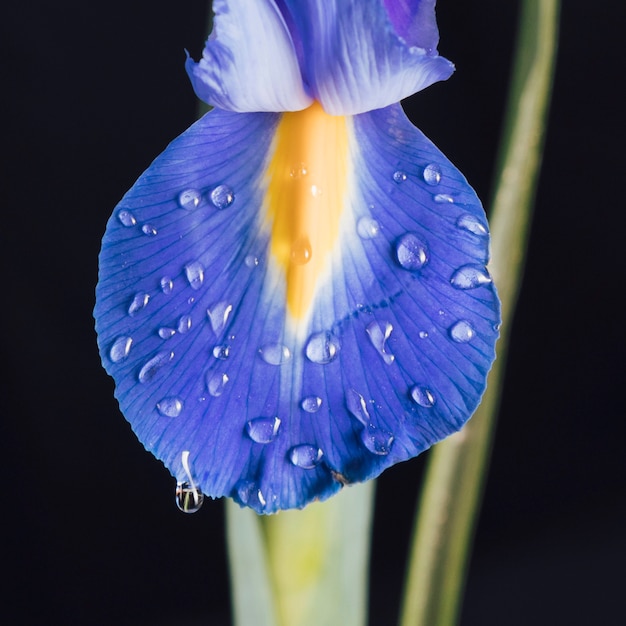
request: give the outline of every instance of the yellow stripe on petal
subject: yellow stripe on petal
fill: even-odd
[[[330,264],[331,253],[338,239],[340,218],[345,204],[349,166],[348,124],[346,117],[328,115],[317,102],[303,111],[284,113],[277,129],[275,150],[268,168],[267,217],[271,225],[271,254],[286,276],[286,293],[287,309],[293,318],[300,320],[307,317],[320,278]]]

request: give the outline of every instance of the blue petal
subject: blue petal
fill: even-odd
[[[346,483],[372,478],[394,463],[408,459],[462,426],[479,402],[493,357],[499,319],[499,304],[487,270],[489,239],[483,208],[464,178],[422,134],[409,123],[398,105],[345,120],[350,131],[350,191],[341,210],[340,235],[332,253],[332,269],[317,290],[308,315],[295,326],[288,320],[284,278],[273,259],[271,225],[267,225],[268,171],[283,116],[264,113],[239,115],[214,109],[167,148],[117,206],[103,240],[95,316],[103,364],[114,378],[120,407],[143,444],[167,465],[179,482],[193,481],[209,497],[229,496],[261,513],[303,506],[312,500],[328,498]]]
[[[435,15],[435,8],[436,0],[383,0],[385,8],[396,33],[401,37],[411,46],[416,46],[424,49],[429,53],[436,51],[439,35]]]
[[[436,46],[438,37],[434,20],[434,2],[424,2],[415,7],[413,1],[404,14],[396,10],[388,12],[381,0],[361,0],[357,2],[342,0],[313,0],[303,3],[298,0],[284,0],[287,23],[293,21],[292,36],[297,48],[302,47],[301,67],[304,79],[314,97],[321,102],[326,112],[335,115],[350,115],[386,107],[425,88],[434,82],[447,79],[455,69],[449,61],[437,55]],[[395,27],[402,24],[405,17],[409,20],[400,32]]]
[[[215,0],[213,4],[214,15],[214,28],[206,44],[202,58],[198,64],[188,57],[186,68],[198,97],[209,104],[222,109],[241,112],[280,111],[299,110],[311,105],[311,99],[304,90],[297,58],[289,32],[280,12],[272,0],[257,0],[251,3],[240,0]]]

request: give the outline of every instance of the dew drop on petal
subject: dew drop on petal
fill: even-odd
[[[430,408],[434,406],[435,402],[435,398],[431,391],[426,386],[416,385],[411,388],[410,393],[411,397],[415,403],[422,407],[426,408]]]
[[[109,356],[112,362],[117,363],[121,361],[127,357],[132,346],[133,340],[130,336],[121,336],[114,341],[109,351]]]
[[[211,203],[218,209],[221,210],[228,208],[234,202],[235,196],[233,190],[228,186],[223,184],[217,186],[211,191],[210,196]]]
[[[161,278],[160,283],[161,290],[166,296],[172,293],[174,285],[173,280],[169,276],[165,276]]]
[[[214,397],[218,397],[222,395],[225,389],[226,385],[229,381],[228,375],[224,373],[218,373],[216,374],[211,374],[207,376],[207,388],[210,395]]]
[[[252,268],[258,266],[259,262],[258,258],[253,255],[248,255],[247,257],[246,255],[244,262],[247,267]]]
[[[475,336],[475,331],[470,322],[464,320],[460,320],[450,327],[449,332],[451,338],[458,343],[469,343]]]
[[[254,419],[248,421],[246,425],[246,433],[255,443],[266,444],[271,443],[277,437],[281,421],[278,417],[270,418],[261,417]]]
[[[429,335],[427,331],[419,331],[418,336],[420,337],[418,338],[424,339],[428,338]]]
[[[188,315],[182,315],[178,321],[177,329],[179,333],[184,334],[190,330],[192,326],[192,318]]]
[[[137,222],[135,218],[130,211],[123,209],[117,213],[117,217],[121,224],[125,227],[130,227],[135,226]]]
[[[268,364],[278,366],[288,361],[291,357],[291,352],[287,347],[279,343],[274,343],[272,344],[266,344],[259,349],[259,356]]]
[[[400,265],[405,269],[409,271],[416,271],[422,268],[428,261],[428,256],[427,249],[425,245],[418,236],[413,233],[406,233],[396,242],[396,257]]]
[[[305,412],[310,413],[314,413],[318,411],[321,407],[322,403],[322,399],[317,396],[306,396],[301,402],[301,407]]]
[[[242,479],[235,485],[236,498],[243,504],[253,508],[264,508],[266,505],[266,500],[262,492],[253,481]]]
[[[457,227],[479,236],[488,236],[488,229],[479,219],[474,216],[470,214],[464,214],[458,218],[457,223]]]
[[[304,444],[293,447],[289,452],[289,458],[292,464],[303,469],[314,469],[319,463],[323,456],[323,451],[316,446],[305,444]]]
[[[158,372],[162,369],[162,367],[171,362],[174,357],[174,352],[163,351],[159,353],[145,363],[139,372],[138,377],[139,382],[144,383],[148,382],[153,379]]]
[[[366,216],[359,219],[357,223],[357,232],[359,236],[363,239],[371,239],[377,236],[380,231],[379,223],[375,219]]]
[[[439,166],[435,164],[428,164],[423,171],[423,179],[428,185],[435,186],[439,184],[441,180],[441,170]]]
[[[353,389],[349,389],[346,394],[346,404],[349,412],[365,426],[370,423],[370,418],[366,402],[363,396]]]
[[[146,307],[150,299],[150,295],[144,292],[136,293],[128,308],[128,314],[133,317]]]
[[[327,331],[315,333],[309,338],[305,351],[307,358],[314,363],[321,364],[327,364],[331,362],[337,357],[341,347],[339,340],[335,335]]]
[[[387,352],[385,343],[390,336],[393,329],[393,326],[388,322],[381,323],[374,321],[369,324],[366,328],[366,331],[372,344],[387,365],[392,364],[396,357],[392,354]]]
[[[401,171],[395,171],[393,175],[393,180],[397,183],[401,183],[407,180],[407,175],[405,172]]]
[[[455,271],[450,280],[451,284],[458,289],[473,289],[492,282],[491,278],[484,266],[467,264]]]
[[[363,443],[368,450],[374,454],[382,456],[388,455],[391,449],[392,444],[394,440],[394,436],[388,432],[378,428],[369,422],[365,427],[361,433],[361,438]]]
[[[161,339],[168,339],[172,337],[176,334],[176,330],[172,328],[168,327],[160,327],[158,330],[158,334]]]
[[[201,507],[204,500],[204,496],[195,484],[189,464],[189,450],[184,450],[181,455],[181,460],[184,472],[186,475],[186,480],[178,480],[176,488],[175,497],[177,506],[182,512],[189,513],[196,513]]]
[[[143,233],[144,234],[148,236],[156,236],[158,232],[156,228],[150,224],[144,224],[141,229]]]
[[[297,240],[292,244],[290,252],[290,261],[295,265],[304,265],[310,261],[312,254],[312,250],[309,238],[305,237]]]
[[[445,194],[438,194],[434,195],[433,200],[437,203],[454,203],[454,199],[451,195]]]
[[[228,359],[230,355],[230,346],[225,344],[221,344],[223,345],[218,345],[213,348],[212,352],[213,356],[217,359],[224,360]]]
[[[229,316],[233,309],[232,305],[225,301],[220,301],[207,310],[207,315],[211,324],[211,326],[215,334],[218,334],[223,331],[227,323]]]
[[[197,290],[202,286],[204,279],[204,274],[205,270],[203,265],[199,261],[195,261],[185,265],[184,269],[187,279],[192,289]]]
[[[183,407],[183,403],[181,399],[177,397],[166,397],[157,403],[156,407],[160,414],[167,417],[178,417],[182,411]]]
[[[202,195],[200,191],[196,189],[191,188],[181,191],[179,194],[177,200],[180,207],[187,210],[193,210],[197,208],[200,204],[202,200]]]

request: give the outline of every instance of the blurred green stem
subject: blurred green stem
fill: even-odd
[[[400,622],[401,626],[453,626],[458,620],[469,552],[480,502],[501,391],[512,319],[520,287],[532,210],[539,170],[557,46],[559,0],[523,0],[514,65],[496,178],[496,188],[491,211],[492,257],[490,266],[502,303],[502,334],[498,344],[498,358],[489,376],[489,384],[479,409],[462,431],[434,447],[430,457],[424,487],[418,508]]]

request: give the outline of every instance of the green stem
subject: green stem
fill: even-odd
[[[480,502],[500,397],[512,319],[520,287],[548,110],[557,43],[559,0],[523,0],[514,67],[496,180],[497,184],[491,211],[492,259],[490,267],[502,302],[502,333],[498,346],[498,358],[489,376],[489,384],[479,409],[462,431],[436,446],[431,453],[423,491],[418,510],[406,581],[400,626],[452,626],[457,623],[469,552]]]

